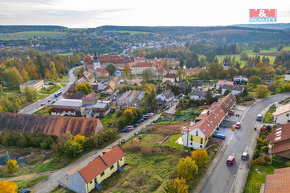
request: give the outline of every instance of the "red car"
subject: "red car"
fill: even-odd
[[[43,104],[42,102],[41,106],[45,106],[44,102]]]
[[[239,129],[240,129],[241,125],[240,121],[239,123],[238,121],[235,125],[236,128]]]
[[[235,156],[232,156],[232,155],[228,157],[226,164],[230,166],[234,164],[235,160]]]

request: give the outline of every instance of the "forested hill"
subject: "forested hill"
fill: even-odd
[[[64,31],[69,28],[59,26],[55,26],[37,25],[0,25],[0,33],[12,33],[16,32],[33,31]]]
[[[235,25],[233,26],[242,27],[252,28],[265,29],[272,29],[279,30],[290,31],[290,23],[272,23],[270,24],[245,24]]]

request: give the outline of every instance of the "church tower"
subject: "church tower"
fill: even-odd
[[[101,68],[101,66],[97,56],[97,54],[95,54],[93,63],[94,69],[95,71],[97,68]]]

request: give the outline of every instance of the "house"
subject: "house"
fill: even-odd
[[[194,74],[200,73],[198,72],[205,70],[201,68],[184,68],[185,73],[186,71],[187,76],[196,75]]]
[[[167,90],[162,93],[156,96],[156,99],[159,100],[167,102],[174,102],[177,100],[174,98],[174,94],[171,90]]]
[[[85,83],[86,82],[90,84],[93,84],[95,82],[95,78],[92,74],[87,71],[84,71],[80,77],[79,79],[83,79]]]
[[[246,85],[248,82],[248,78],[247,77],[239,76],[234,76],[233,80],[234,84],[238,85],[236,84],[241,85]]]
[[[114,77],[104,88],[104,92],[108,94],[112,94],[116,89],[119,81],[118,77]]]
[[[276,124],[285,124],[289,122],[290,122],[290,103],[286,104],[282,106],[277,108],[275,112],[273,114],[273,119]]]
[[[199,100],[205,100],[206,92],[201,91],[197,90],[195,91],[191,94],[190,95],[190,99]]]
[[[67,174],[63,178],[58,181],[59,185],[77,193],[88,193],[94,191],[96,188],[99,192],[103,190],[101,183],[112,175],[117,171],[124,172],[123,167],[125,163],[125,154],[121,147],[118,145],[110,149],[104,150],[101,156],[99,156],[87,165],[80,169],[74,169]]]
[[[166,82],[167,80],[171,82],[171,83],[175,83],[177,81],[178,83],[179,79],[179,78],[176,74],[172,73],[167,73],[163,78],[162,82]]]
[[[216,84],[216,86],[215,86],[218,91],[220,87],[225,84],[229,85],[233,85],[235,84],[231,81],[223,80],[219,80]]]
[[[9,130],[23,132],[51,135],[60,136],[65,135],[68,133],[75,135],[79,134],[88,136],[96,134],[104,130],[104,126],[100,120],[96,118],[69,117],[53,116],[40,115],[30,114],[8,113],[0,112],[0,131]]]
[[[290,187],[290,167],[285,167],[287,168],[276,169],[275,168],[274,173],[266,176],[265,184],[261,186],[260,193],[289,193]]]
[[[231,85],[225,84],[221,86],[222,92],[221,90],[221,94],[225,95],[223,94],[228,90],[234,95],[236,95],[240,93],[244,90],[244,87],[243,86],[235,85]]]
[[[206,145],[210,136],[211,136],[218,127],[223,120],[227,115],[235,103],[236,102],[236,98],[231,93],[226,96],[222,98],[220,98],[218,102],[212,104],[210,108],[200,117],[198,122],[192,122],[190,126],[182,130],[182,141],[184,146],[195,149],[200,148],[204,148]]]
[[[288,82],[290,81],[290,71],[289,69],[285,75],[285,81]]]
[[[192,90],[196,90],[196,89],[200,90],[204,88],[204,85],[201,83],[193,83],[191,84]]]
[[[93,75],[97,78],[105,78],[109,76],[109,72],[106,70],[99,67],[94,68],[94,67],[93,65],[89,65],[88,68],[89,72],[93,74],[95,74]]]
[[[21,93],[25,93],[25,88],[27,85],[30,89],[35,90],[38,92],[44,87],[44,81],[42,80],[31,80],[29,81],[24,83],[20,85],[20,89]]]
[[[63,96],[63,98],[68,99],[77,99],[81,100],[82,98],[86,96],[86,95],[82,93],[71,92],[67,92],[61,96]]]
[[[120,107],[138,107],[144,94],[144,91],[135,90],[131,90],[129,91],[125,91],[127,92],[123,93],[119,99],[117,99],[117,105]]]
[[[271,133],[268,137],[269,142],[270,141],[271,150],[270,150],[272,154],[289,159],[290,159],[290,123],[288,123],[281,126],[274,128],[272,134]]]
[[[111,108],[112,104],[111,101],[99,101],[95,104],[86,105],[86,108],[91,109],[91,113],[87,116],[96,117],[104,117],[109,114],[110,110],[111,112]]]
[[[81,114],[82,100],[76,99],[59,99],[53,104],[52,105],[53,108],[51,112],[51,115],[60,116],[81,116]]]
[[[138,62],[131,66],[130,71],[131,69],[131,74],[135,75],[139,74],[143,74],[145,70],[150,70],[148,71],[153,72],[153,64],[150,62]]]
[[[126,63],[132,62],[130,58],[128,56],[120,55],[110,55],[106,54],[106,55],[99,56],[98,58],[100,62],[103,66],[104,67],[105,67],[109,64],[114,64],[116,65]]]

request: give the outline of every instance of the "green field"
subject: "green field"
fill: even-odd
[[[262,50],[261,48],[260,53],[255,53],[251,50],[242,50],[245,51],[247,54],[252,55],[256,55],[264,53],[278,52],[277,49],[277,47],[273,47],[268,50]],[[283,50],[290,50],[290,46],[285,46],[284,48],[283,46]]]
[[[24,190],[22,189],[30,188],[47,177],[45,174],[44,176],[40,176],[33,178],[31,178],[27,180],[22,180],[14,181],[17,185],[19,190]]]
[[[61,87],[61,86],[57,84],[55,85],[51,85],[46,89],[40,91],[39,93],[46,94],[51,94],[59,90]]]
[[[273,104],[273,107],[272,105],[268,111],[267,111],[263,120],[264,123],[272,123],[272,115],[276,110],[277,106],[276,108]]]
[[[20,32],[4,34],[0,34],[0,40],[23,40],[35,38],[41,37],[42,38],[46,37],[50,38],[54,38],[55,39],[64,37],[67,33],[66,32],[62,32],[44,31],[27,31],[23,32]]]
[[[40,109],[35,112],[34,113],[34,114],[41,115],[50,115],[50,110],[51,112],[52,107],[44,106],[46,107],[44,107]]]
[[[110,33],[129,33],[130,35],[141,34],[154,34],[150,32],[135,31],[105,31],[103,32]]]
[[[261,185],[265,183],[266,176],[270,174],[273,174],[275,168],[272,166],[253,166],[250,170],[246,185],[244,191],[244,193],[259,193],[260,191]]]

